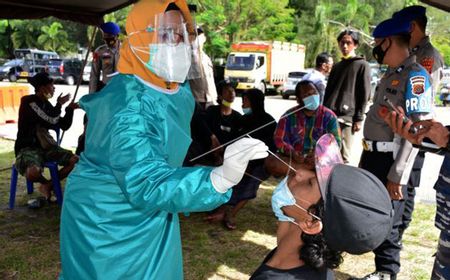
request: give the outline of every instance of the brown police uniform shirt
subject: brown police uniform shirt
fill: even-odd
[[[196,101],[202,103],[212,103],[216,102],[217,98],[217,91],[215,85],[214,79],[213,64],[209,56],[203,51],[201,51],[201,58],[202,68],[203,74],[202,72],[202,77],[195,79],[190,80],[190,87]]]
[[[110,79],[109,75],[115,73],[117,68],[117,64],[119,60],[119,53],[120,45],[118,49],[114,48],[111,48],[104,44],[99,47],[94,51],[89,86],[89,93],[96,92],[100,82],[107,84]],[[100,81],[100,75],[102,79]]]
[[[438,87],[443,76],[443,69],[444,61],[441,55],[433,46],[430,41],[430,37],[426,36],[411,50],[411,55],[416,55],[416,61],[420,64],[427,70],[431,77],[434,92],[435,94]]]
[[[389,69],[380,81],[376,91],[373,104],[367,114],[363,132],[365,139],[373,141],[393,142],[394,138],[394,134],[391,129],[384,121],[378,112],[384,106],[391,110],[388,104],[384,99],[385,95],[395,106],[401,106],[404,110],[409,118],[413,120],[417,120],[427,118],[430,114],[432,110],[432,91],[430,78],[428,72],[416,62],[415,56],[410,56],[399,67]],[[397,155],[388,175],[388,179],[395,183],[400,183],[405,170],[413,148],[411,143],[402,139]]]

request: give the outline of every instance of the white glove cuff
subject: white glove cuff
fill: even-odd
[[[222,193],[223,193],[227,192],[229,188],[233,187],[234,184],[230,181],[224,178],[223,173],[223,166],[219,166],[219,167],[214,168],[210,174],[210,178],[213,186],[217,192]]]

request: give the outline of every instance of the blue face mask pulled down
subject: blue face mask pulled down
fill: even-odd
[[[316,110],[319,107],[320,103],[320,97],[318,94],[314,94],[302,99],[304,104],[305,104],[305,108],[312,111]]]
[[[244,114],[247,115],[251,114],[252,113],[252,109],[249,107],[247,108],[242,108]]]
[[[272,209],[275,215],[279,221],[285,221],[293,223],[298,225],[292,217],[286,216],[283,212],[281,208],[285,206],[291,206],[296,205],[296,201],[294,197],[288,187],[287,182],[287,177],[281,181],[274,191],[272,195]]]

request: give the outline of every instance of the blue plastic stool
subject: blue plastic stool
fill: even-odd
[[[57,199],[58,205],[62,206],[63,198],[61,186],[58,173],[58,166],[56,162],[45,162],[44,167],[49,169],[54,192]],[[15,204],[15,199],[17,187],[18,174],[18,170],[16,168],[14,163],[12,167],[10,187],[9,209],[13,209]],[[27,193],[31,195],[34,191],[33,183],[27,179]]]
[[[62,206],[63,200],[61,185],[58,173],[58,164],[55,162],[47,162],[44,164],[44,168],[48,168],[50,172],[53,189],[56,196],[58,205]],[[15,204],[15,199],[17,187],[18,171],[13,163],[12,168],[10,186],[9,209],[13,209]],[[27,186],[27,193],[31,195],[34,191],[33,182],[26,180]],[[60,128],[55,128],[57,143],[59,146],[60,142]]]

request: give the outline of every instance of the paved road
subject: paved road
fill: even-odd
[[[422,171],[422,177],[421,186],[418,190],[418,199],[422,201],[431,202],[435,202],[435,195],[432,186],[437,178],[443,157],[427,153],[424,167]],[[277,121],[283,113],[290,108],[297,104],[292,96],[290,100],[285,100],[278,96],[268,96],[265,103],[266,111],[272,115]],[[74,121],[72,126],[64,135],[62,146],[68,148],[75,148],[77,144],[77,139],[83,129],[82,121],[84,113],[80,110],[76,110],[74,117]],[[17,132],[17,124],[8,124],[4,125],[0,125],[0,137],[15,139]],[[437,119],[447,125],[450,124],[450,108],[439,107],[436,111]],[[59,93],[69,93],[73,95],[75,91],[75,86],[56,85],[55,95],[51,101],[54,104]],[[362,149],[361,141],[355,141],[354,152],[351,161],[351,165],[357,165]],[[232,107],[236,110],[242,113],[241,106],[241,98],[237,97]],[[87,93],[88,89],[86,85],[82,85],[77,96],[77,100]],[[357,137],[361,140],[362,134],[358,132]],[[0,86],[9,84],[5,82],[0,82]],[[30,92],[32,92],[32,88],[30,85]]]
[[[427,153],[426,156],[424,166],[422,170],[422,177],[420,186],[417,190],[417,199],[423,202],[431,203],[435,203],[435,193],[433,186],[438,176],[443,157],[433,154]],[[268,96],[265,104],[266,108],[266,111],[272,115],[277,120],[288,109],[296,104],[292,96],[290,100],[284,100],[279,96]],[[357,134],[358,140],[355,141],[352,157],[350,163],[355,166],[358,164],[362,149],[361,138],[362,140],[362,131]],[[450,108],[438,107],[436,109],[436,119],[446,125],[450,125]],[[240,109],[241,103],[238,97],[236,104],[233,104],[233,108]]]

